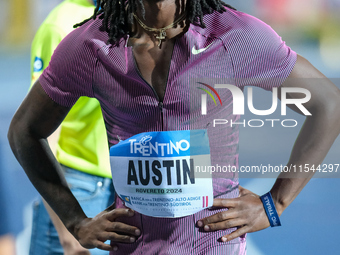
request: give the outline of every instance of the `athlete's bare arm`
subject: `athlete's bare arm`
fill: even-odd
[[[292,150],[291,156],[287,165],[303,165],[308,164],[317,166],[322,163],[326,155],[340,131],[340,90],[329,80],[306,60],[302,57],[298,56],[297,62],[292,72],[287,80],[283,83],[282,87],[295,87],[304,88],[310,91],[311,95],[310,101],[304,104],[306,108],[313,116],[307,116]],[[231,234],[221,237],[223,241],[229,241],[246,233],[253,232],[266,228],[270,225],[259,196],[247,190],[243,190],[238,198],[232,199],[214,199],[214,206],[229,208],[229,210],[203,219],[197,222],[198,227],[203,227],[205,231],[212,231],[236,227],[240,227]],[[311,172],[281,173],[272,188],[271,193],[279,216],[295,198],[312,177],[315,172]],[[289,98],[296,98],[301,97],[301,94],[289,94]]]
[[[17,159],[25,171],[31,182],[56,213],[68,229],[79,241],[86,248],[98,248],[108,250],[113,248],[109,245],[103,243],[107,240],[112,240],[116,242],[134,242],[140,231],[135,227],[120,223],[115,221],[117,217],[129,217],[134,214],[132,210],[126,209],[116,209],[109,211],[105,211],[93,218],[87,218],[77,201],[69,189],[61,170],[60,165],[56,160],[50,148],[46,139],[61,123],[70,109],[59,105],[52,100],[45,92],[38,81],[37,81],[15,114],[11,123],[8,134],[8,138],[12,149]],[[124,234],[118,234],[114,231],[117,231]]]

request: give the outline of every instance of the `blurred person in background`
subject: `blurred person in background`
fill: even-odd
[[[1,234],[1,228],[0,230],[0,255],[14,255],[15,253],[15,245],[14,238],[12,235],[8,234]]]
[[[119,141],[144,132],[190,130],[191,124],[195,125],[193,129],[206,129],[210,139],[212,162],[223,164],[227,162],[238,166],[238,130],[226,127],[216,130],[210,124],[211,118],[224,117],[230,113],[231,97],[229,92],[220,93],[222,100],[228,100],[224,106],[217,109],[211,102],[208,111],[212,116],[201,116],[199,100],[190,105],[188,94],[192,92],[201,98],[198,90],[190,91],[190,78],[201,75],[232,82],[238,86],[258,86],[269,90],[273,87],[298,87],[308,89],[313,97],[304,106],[312,112],[313,118],[308,116],[295,143],[288,165],[310,164],[317,165],[321,163],[339,132],[340,126],[340,91],[306,60],[292,51],[270,27],[252,16],[239,12],[219,1],[212,0],[202,1],[175,1],[169,0],[119,1],[101,1],[102,10],[96,9],[97,17],[84,23],[59,45],[48,68],[35,84],[13,118],[8,136],[14,153],[34,185],[54,209],[68,228],[84,247],[97,247],[115,254],[246,254],[245,234],[261,230],[272,225],[259,196],[245,189],[240,192],[237,178],[214,178],[213,183],[215,208],[204,208],[196,213],[176,218],[155,217],[125,208],[123,197],[116,199],[116,208],[109,211],[104,211],[92,219],[85,214],[59,174],[60,168],[54,159],[45,139],[59,125],[79,96],[84,95],[99,98],[105,118],[110,145],[118,146]],[[281,173],[270,191],[279,216],[297,196],[312,176],[313,172],[303,173]],[[318,84],[310,84],[306,78],[320,78]],[[126,185],[126,179],[119,175],[113,179]],[[290,99],[298,99],[300,95],[291,92]],[[221,154],[220,145],[229,145]],[[195,114],[195,122],[191,123],[191,114]],[[106,240],[112,240],[112,246],[105,244]],[[274,78],[271,84],[265,79]]]
[[[62,166],[63,172],[71,190],[85,212],[93,217],[113,203],[114,194],[109,163],[108,144],[103,118],[99,103],[96,99],[81,96],[58,129],[47,139],[58,161]],[[56,47],[65,36],[73,30],[73,26],[92,15],[96,3],[91,0],[65,0],[51,11],[38,30],[33,41],[31,51],[31,86],[33,85],[47,66]],[[67,255],[84,254],[107,254],[107,252],[96,249],[90,251],[82,247],[69,231],[65,227],[53,210],[41,198],[34,204],[33,223],[30,250],[30,255],[63,254]]]

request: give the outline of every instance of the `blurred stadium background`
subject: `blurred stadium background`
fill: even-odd
[[[5,208],[0,208],[0,229],[15,236],[17,255],[28,255],[32,203],[38,195],[10,151],[6,136],[10,121],[15,111],[27,92],[30,82],[30,44],[37,29],[52,8],[62,1],[60,0],[0,0],[0,84],[2,93],[0,95],[0,199],[6,204]],[[248,235],[248,254],[252,255],[309,254],[340,254],[338,240],[340,225],[339,213],[340,207],[339,189],[340,185],[339,174],[335,174],[325,178],[314,178],[281,217],[283,227],[270,229]],[[273,27],[293,49],[306,58],[339,86],[340,66],[340,0],[231,0],[227,2],[240,10],[256,16]],[[286,134],[275,135],[278,129],[263,128],[259,129],[243,128],[241,132],[240,143],[240,165],[247,165],[261,164],[264,158],[268,159],[272,164],[286,162],[289,156],[289,151],[297,134],[298,128]],[[259,194],[267,192],[273,183],[274,179],[264,178],[243,178],[239,181],[247,188]],[[325,162],[339,165],[340,142],[338,138]],[[269,95],[262,91],[257,91],[259,105],[266,102]],[[301,117],[289,112],[291,117],[302,121]],[[274,139],[262,139],[266,136]],[[255,154],[260,150],[262,154]]]

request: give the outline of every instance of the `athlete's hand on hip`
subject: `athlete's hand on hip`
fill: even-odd
[[[203,230],[207,232],[211,231],[224,230],[230,228],[237,227],[237,229],[229,234],[221,237],[221,241],[226,242],[234,239],[244,234],[261,230],[270,226],[270,224],[262,203],[260,197],[254,193],[240,186],[240,193],[239,197],[231,199],[214,199],[213,206],[220,208],[228,208],[228,210],[220,212],[208,217],[202,219],[197,222],[197,226],[203,228]]]
[[[80,244],[84,247],[89,249],[96,248],[109,251],[118,249],[117,247],[104,243],[108,240],[115,242],[127,243],[131,243],[135,242],[137,238],[140,234],[140,230],[136,227],[128,225],[124,223],[119,222],[118,218],[127,217],[131,217],[134,215],[134,211],[130,209],[122,208],[119,208],[108,211],[103,211],[93,218],[86,218],[79,223],[76,228],[75,234]]]

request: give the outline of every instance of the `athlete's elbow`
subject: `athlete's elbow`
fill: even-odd
[[[25,134],[27,134],[26,130],[23,126],[20,120],[19,120],[15,117],[14,117],[11,122],[7,135],[8,140],[11,148],[15,156],[17,157],[19,152],[20,152],[21,146],[23,144],[23,140],[25,136]]]

